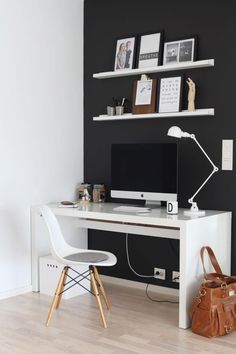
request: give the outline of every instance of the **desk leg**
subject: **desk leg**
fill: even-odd
[[[214,251],[224,273],[230,275],[231,257],[231,216],[228,214],[220,214],[205,218],[194,219],[185,224],[182,225],[180,229],[180,279],[179,302],[179,327],[184,329],[190,326],[189,310],[193,299],[197,296],[200,285],[203,280],[203,274],[202,265],[200,259],[200,250],[202,246],[209,245]],[[206,258],[206,267],[209,272],[213,270],[212,269]]]
[[[50,246],[47,227],[45,221],[41,215],[39,207],[31,207],[31,272],[32,292],[40,292],[39,281],[39,257],[44,256],[50,254]]]
[[[186,247],[187,249],[186,240],[186,227],[185,225],[181,227],[180,232],[180,255],[179,266],[180,270],[179,293],[179,327],[185,329],[189,327],[189,320],[187,312],[188,308],[187,307],[187,292],[186,271],[186,265],[187,261],[186,256]]]
[[[40,216],[39,211],[37,207],[32,207],[31,210],[31,273],[32,291],[34,292],[38,292],[39,290],[39,275],[38,277],[39,269],[38,271],[39,266],[38,262],[38,258],[37,235],[36,237],[37,229],[37,224],[38,220],[36,219],[40,218]]]

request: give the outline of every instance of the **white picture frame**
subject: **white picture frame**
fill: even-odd
[[[191,39],[186,39],[175,41],[169,42],[165,42],[164,44],[163,65],[168,65],[186,62],[192,62],[195,60],[196,52],[196,38],[189,38]]]

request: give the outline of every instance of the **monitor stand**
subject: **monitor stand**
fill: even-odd
[[[161,201],[146,200],[145,203],[145,207],[152,208],[150,209],[159,208],[161,207]]]

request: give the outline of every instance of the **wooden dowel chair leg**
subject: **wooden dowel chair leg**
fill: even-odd
[[[67,271],[68,267],[64,267],[64,268],[60,276],[57,286],[52,303],[48,313],[48,316],[45,324],[48,326],[52,316],[52,314],[57,304],[58,300],[58,296],[60,292],[61,286],[62,286],[64,277]]]
[[[64,274],[63,280],[61,286],[57,300],[56,307],[56,309],[58,309],[61,301],[61,299],[63,295],[63,293],[62,293],[64,289],[67,277],[67,276],[69,269],[67,266],[66,272]]]
[[[105,318],[103,311],[101,302],[100,297],[97,286],[96,281],[94,276],[94,272],[93,269],[90,269],[90,275],[92,287],[95,295],[99,310],[103,324],[104,328],[107,328],[107,326]]]
[[[100,276],[96,267],[94,266],[93,266],[95,278],[96,279],[98,283],[100,288],[101,294],[103,297],[105,303],[108,310],[110,309],[110,304],[106,295],[106,293],[104,289],[103,284],[101,280]]]

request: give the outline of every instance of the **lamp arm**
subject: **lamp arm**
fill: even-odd
[[[191,137],[195,142],[206,157],[211,164],[213,168],[212,172],[209,175],[203,183],[194,194],[191,198],[189,198],[188,202],[191,204],[196,204],[193,200],[195,197],[208,181],[212,176],[214,173],[218,171],[218,167],[215,166],[215,165],[205,151],[197,140],[194,134],[192,134]],[[196,206],[197,208],[197,205]]]
[[[195,142],[206,157],[213,167],[213,168],[217,169],[218,172],[218,169],[207,154],[200,144],[196,138],[194,134],[190,134],[192,135],[190,136]]]
[[[218,168],[215,169],[215,167],[213,170],[203,183],[194,194],[191,198],[189,198],[188,202],[192,204],[193,202],[193,200],[195,197],[204,186],[212,176],[214,173],[218,171]]]

